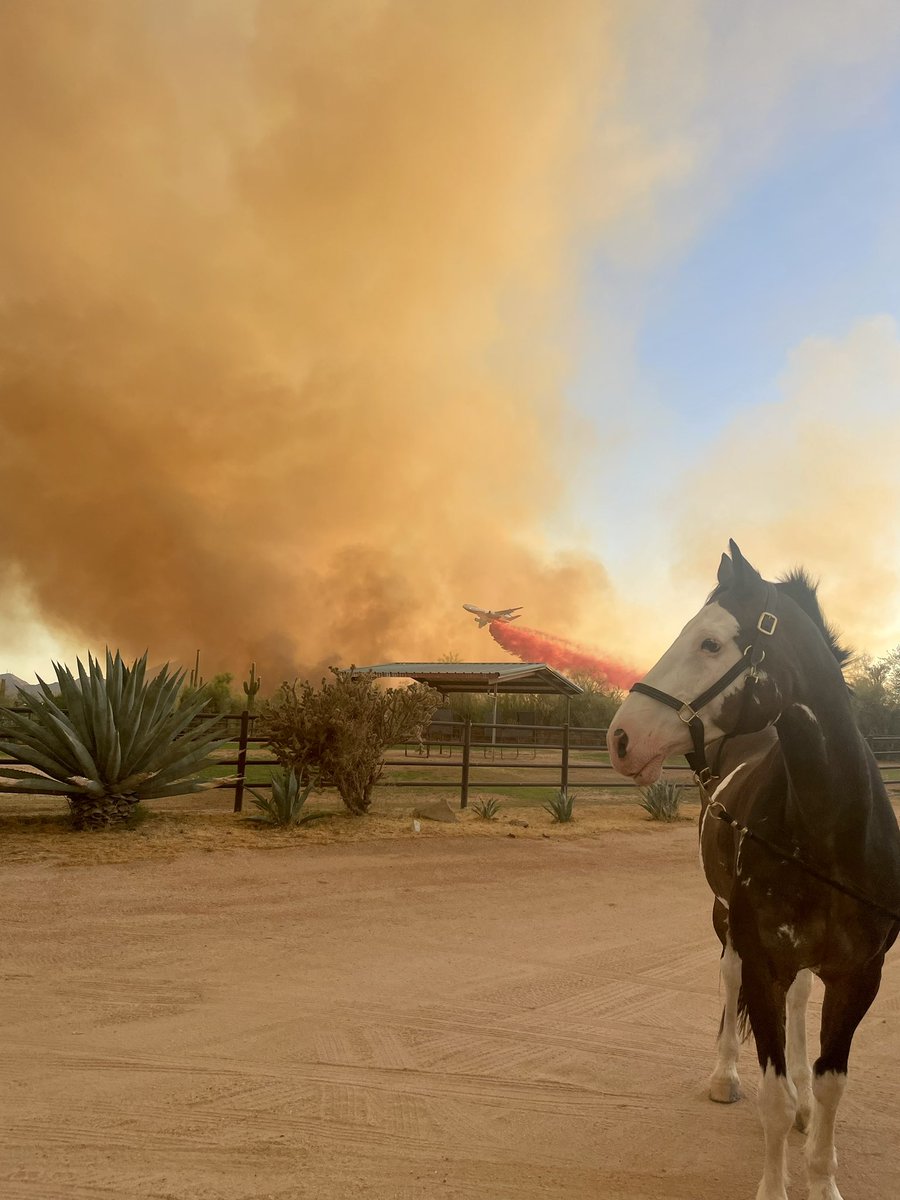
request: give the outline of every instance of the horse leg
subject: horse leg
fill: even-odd
[[[760,1021],[759,1009],[751,1010],[751,1019],[762,1073],[758,1097],[759,1110],[765,1138],[765,1153],[763,1175],[755,1200],[787,1200],[786,1148],[788,1134],[795,1121],[798,1106],[796,1091],[786,1069],[783,1027],[778,1019],[783,1013],[783,999],[779,1002],[775,999],[774,988],[771,1004],[773,1020],[765,1019]]]
[[[742,990],[756,1044],[761,1076],[758,1097],[759,1112],[765,1138],[764,1173],[756,1194],[756,1200],[787,1200],[786,1148],[788,1134],[794,1123],[798,1107],[796,1090],[787,1070],[785,1047],[785,1007],[788,982],[777,979],[761,941],[754,913],[749,908],[739,912],[732,904],[732,935],[742,963]]]
[[[717,1042],[717,1062],[709,1082],[709,1095],[712,1100],[721,1103],[732,1103],[743,1097],[737,1067],[740,1045],[738,1030],[738,1005],[741,982],[741,961],[731,943],[730,937],[726,937],[720,964],[720,971],[725,991],[725,1000]]]
[[[856,1029],[877,994],[881,979],[883,957],[870,964],[861,973],[826,980],[822,1014],[821,1055],[814,1065],[812,1086],[814,1101],[811,1124],[806,1150],[809,1185],[808,1200],[842,1200],[835,1181],[837,1161],[834,1145],[834,1131],[837,1109],[846,1084],[850,1046]]]
[[[812,1074],[808,1058],[806,1012],[812,985],[812,972],[805,969],[799,971],[787,993],[787,1018],[786,1051],[788,1072],[797,1092],[798,1106],[795,1121],[796,1128],[802,1132],[808,1128],[812,1104],[811,1082]]]

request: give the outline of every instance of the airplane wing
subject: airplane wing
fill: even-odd
[[[508,622],[519,618],[514,615],[521,611],[521,607],[498,610],[486,610],[470,604],[463,604],[463,609],[473,614],[479,627],[483,627],[494,621]]]

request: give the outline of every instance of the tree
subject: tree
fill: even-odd
[[[257,730],[268,742],[282,766],[294,769],[300,778],[312,780],[318,786],[333,783],[350,812],[363,815],[371,805],[373,790],[382,773],[384,750],[400,741],[421,737],[441,701],[438,691],[423,685],[386,689],[379,687],[372,676],[331,668],[334,678],[315,689],[309,682],[284,683],[274,697],[262,706]]]
[[[900,734],[900,646],[880,658],[874,660],[868,655],[858,655],[848,672],[848,680],[852,693],[852,704],[858,725],[864,734]]]
[[[572,698],[570,706],[570,718],[572,725],[584,728],[606,728],[625,697],[623,693],[590,675],[576,674],[572,678],[583,689],[582,694]]]
[[[237,697],[231,690],[233,675],[227,672],[215,675],[211,681],[202,683],[199,686],[188,684],[183,687],[179,699],[179,708],[187,704],[193,705],[199,698],[201,710],[211,711],[224,715],[239,711],[242,706]]]

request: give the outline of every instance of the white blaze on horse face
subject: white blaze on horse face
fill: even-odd
[[[688,703],[713,685],[741,658],[742,652],[737,643],[739,624],[736,618],[716,602],[707,605],[690,620],[676,640],[644,678],[645,684]],[[640,693],[630,693],[610,723],[609,742],[612,763],[621,773],[633,778],[640,786],[658,778],[665,757],[691,749],[690,732],[674,709]],[[743,687],[746,679],[740,676],[701,710],[707,742],[723,735],[717,719],[728,696]],[[628,735],[626,756],[617,755],[614,734],[618,730]]]

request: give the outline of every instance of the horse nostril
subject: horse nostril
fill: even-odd
[[[614,731],[613,735],[616,752],[620,759],[624,759],[627,753],[628,741],[628,735],[623,729],[619,728]]]

